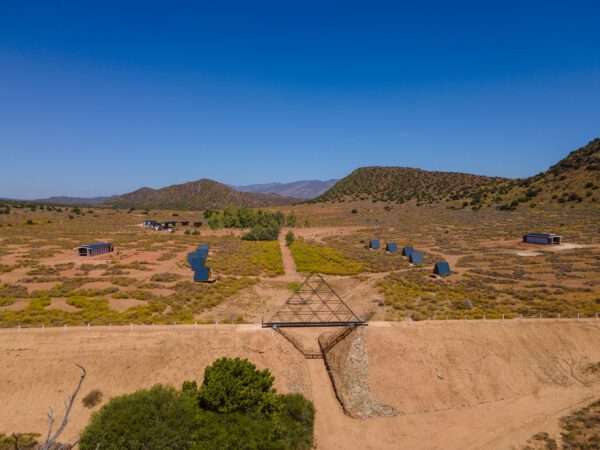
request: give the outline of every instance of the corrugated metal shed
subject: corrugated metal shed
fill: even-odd
[[[392,242],[388,242],[386,245],[386,251],[391,252],[396,252],[398,249],[397,244]]]
[[[84,245],[77,248],[79,256],[95,256],[101,254],[108,253],[114,251],[112,243],[102,242],[95,243]]]
[[[404,246],[402,250],[402,255],[405,256],[410,256],[410,255],[414,250],[415,249],[411,246]]]
[[[523,242],[526,243],[546,245],[560,244],[562,236],[558,235],[549,233],[528,233],[523,236]]]

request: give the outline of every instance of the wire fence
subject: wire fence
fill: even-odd
[[[120,331],[175,330],[180,329],[189,330],[222,327],[251,327],[262,328],[262,323],[246,323],[215,320],[211,322],[204,321],[198,322],[144,323],[123,322],[113,323],[90,323],[82,324],[72,323],[30,324],[19,324],[7,327],[0,327],[6,330],[13,329],[19,333],[23,330],[37,330],[43,333],[47,330],[57,330],[61,329],[66,332],[71,328],[89,330]],[[401,317],[372,321],[374,323],[400,324],[423,323],[478,323],[493,322],[500,323],[505,322],[509,323],[522,322],[571,322],[575,321],[596,322],[600,323],[600,313],[582,313],[563,315],[559,314],[547,314],[542,313],[535,315],[498,315],[475,317],[465,315],[461,318],[454,316],[434,316],[424,319],[416,320],[409,317]]]

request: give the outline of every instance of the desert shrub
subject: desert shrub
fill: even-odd
[[[97,389],[94,389],[82,398],[82,402],[85,407],[89,409],[90,409],[98,405],[102,400],[103,395],[101,391]]]
[[[0,306],[6,306],[10,305],[14,303],[14,299],[8,298],[0,298]]]
[[[92,417],[90,422],[81,435],[80,446],[82,450],[99,448],[120,450],[126,448],[131,450],[142,449],[185,449],[190,448],[190,437],[197,427],[197,408],[193,398],[170,387],[157,385],[147,390],[141,390],[131,394],[113,398],[97,412]]]
[[[295,237],[294,233],[292,231],[288,231],[288,232],[285,237],[286,245],[289,247],[294,243]]]
[[[156,282],[172,282],[177,281],[180,277],[179,275],[171,273],[159,273],[161,274],[156,274],[152,276],[150,280]]]
[[[0,432],[0,450],[12,450],[16,449],[23,450],[32,450],[38,447],[38,439],[41,435],[37,433],[15,433],[12,435],[8,436]]]

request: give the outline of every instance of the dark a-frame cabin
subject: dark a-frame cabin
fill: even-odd
[[[305,280],[299,288],[294,292],[290,296],[277,312],[266,322],[261,325],[266,328],[293,327],[310,327],[343,326],[353,327],[367,325],[366,321],[360,319],[345,303],[320,274],[312,273]]]

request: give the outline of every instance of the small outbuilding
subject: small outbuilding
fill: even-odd
[[[90,244],[81,246],[77,248],[78,254],[80,256],[94,256],[106,253],[113,252],[114,249],[112,243],[100,242]]]
[[[548,233],[528,233],[523,236],[523,242],[525,243],[545,245],[560,245],[561,243],[562,236],[554,234]]]
[[[203,222],[199,221],[195,221],[197,222],[193,222],[193,227],[197,228],[202,226]]]
[[[397,244],[392,242],[388,242],[386,245],[386,251],[389,252],[396,252],[398,249]]]
[[[380,249],[380,241],[378,240],[370,240],[369,243],[369,248],[373,250],[377,250]]]
[[[414,252],[414,248],[411,246],[404,246],[402,250],[402,255],[405,256],[410,256],[410,254]]]
[[[184,226],[189,226],[190,221],[189,223],[189,221],[181,221],[181,225]]]
[[[143,223],[143,227],[148,228],[154,228],[157,224],[158,223],[154,220],[144,220]]]
[[[413,264],[420,264],[424,263],[424,257],[422,253],[413,250],[410,254],[409,257],[409,262]]]
[[[448,262],[442,262],[444,261],[440,262],[436,262],[434,268],[433,273],[442,277],[450,276],[452,273]]]

